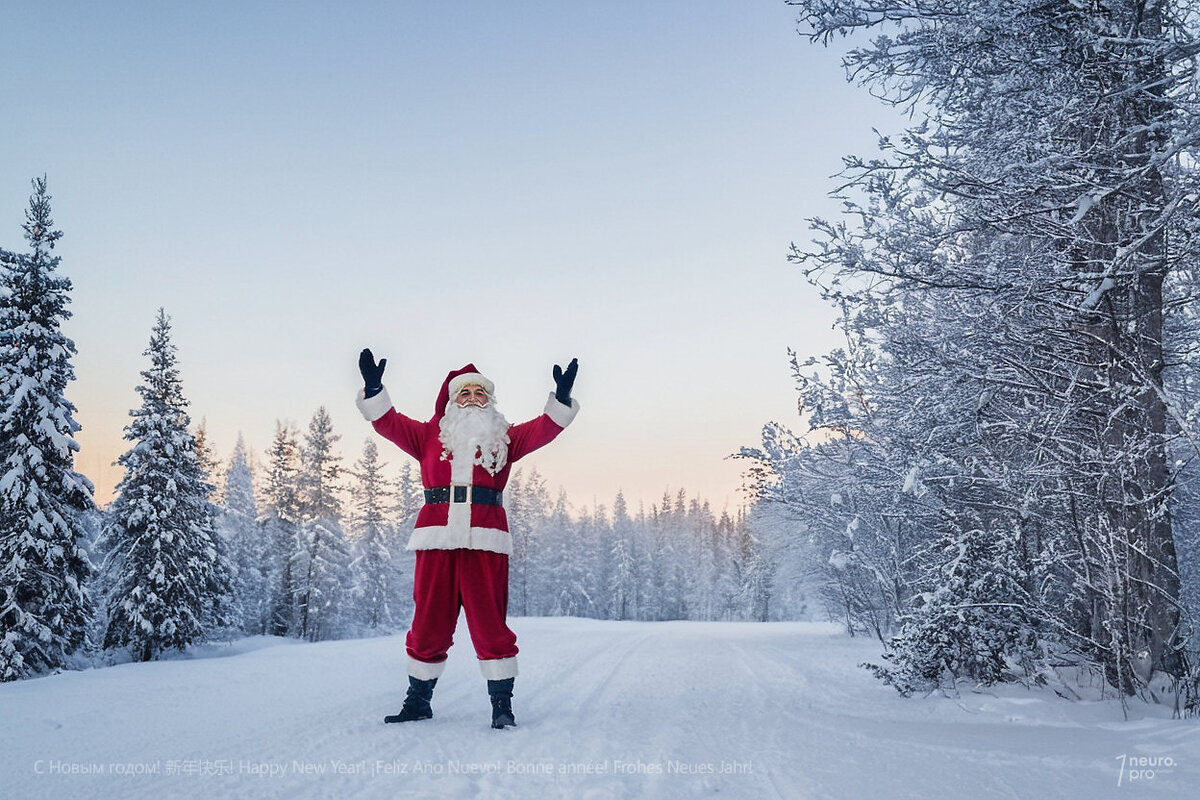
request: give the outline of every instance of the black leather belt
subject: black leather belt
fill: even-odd
[[[461,503],[502,506],[502,492],[485,487],[468,484],[451,484],[453,485],[428,488],[424,490],[425,502],[429,504]]]

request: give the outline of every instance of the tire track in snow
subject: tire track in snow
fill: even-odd
[[[614,636],[605,631],[585,654],[576,649],[569,652],[570,661],[557,663],[533,660],[526,679],[518,678],[518,684],[537,687],[535,696],[530,699],[530,713],[534,721],[550,721],[568,716],[586,725],[587,707],[606,707],[600,701],[612,693],[613,679],[653,636],[649,633],[639,633],[633,636]],[[576,690],[581,685],[592,687],[581,696]],[[570,682],[561,680],[562,676],[570,676]]]

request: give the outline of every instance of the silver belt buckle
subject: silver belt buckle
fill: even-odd
[[[450,502],[453,504],[464,503],[471,504],[472,484],[462,483],[451,483],[450,488]]]

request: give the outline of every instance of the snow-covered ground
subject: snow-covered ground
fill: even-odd
[[[633,623],[559,618],[513,619],[523,653],[514,704],[519,726],[498,732],[489,728],[489,703],[461,621],[458,640],[434,697],[434,720],[385,726],[381,716],[399,708],[405,683],[403,637],[307,644],[269,638],[208,646],[182,659],[102,668],[0,686],[0,796],[16,798],[312,797],[685,798],[713,795],[734,798],[1035,798],[1196,797],[1200,786],[1200,722],[1172,720],[1169,708],[1134,704],[1126,721],[1116,700],[1067,702],[1044,690],[1030,693],[1018,688],[905,700],[855,665],[878,658],[879,646],[821,623]]]

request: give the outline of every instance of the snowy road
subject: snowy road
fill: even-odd
[[[1200,782],[1200,721],[1172,721],[1167,708],[1136,706],[1126,722],[1116,702],[1066,703],[1048,692],[1001,691],[906,701],[854,665],[879,658],[877,644],[841,636],[833,626],[810,623],[639,623],[537,618],[513,620],[523,650],[514,704],[519,727],[493,732],[485,690],[461,623],[459,641],[435,695],[433,721],[384,726],[380,717],[400,706],[403,683],[403,637],[311,644],[259,639],[205,649],[208,657],[119,666],[0,686],[0,795],[15,798],[313,797],[684,798],[714,795],[735,798],[1021,798],[1194,797]]]

